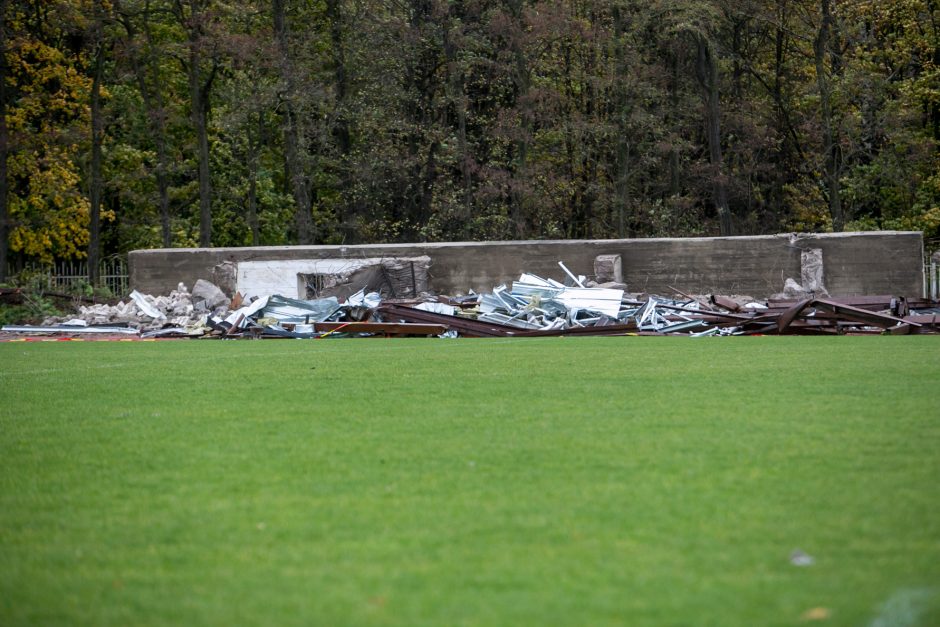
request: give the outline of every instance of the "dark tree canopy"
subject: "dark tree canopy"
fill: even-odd
[[[940,236],[940,8],[928,0],[895,0],[889,3],[839,0],[611,0],[321,0],[251,0],[229,4],[213,0],[1,0],[0,5],[0,281],[9,261],[109,255],[140,247],[509,239],[679,236],[889,228],[923,230],[929,239]]]

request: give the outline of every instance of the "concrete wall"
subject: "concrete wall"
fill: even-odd
[[[131,288],[153,294],[169,293],[180,281],[191,287],[197,278],[212,279],[212,267],[224,261],[360,258],[429,255],[432,260],[432,285],[436,292],[448,294],[465,293],[468,289],[487,290],[502,282],[511,281],[524,271],[561,280],[564,275],[556,263],[561,259],[575,274],[593,275],[593,259],[600,254],[621,254],[624,276],[630,291],[669,294],[670,286],[689,293],[747,294],[761,298],[781,291],[786,278],[800,279],[800,251],[805,248],[823,249],[825,285],[833,296],[878,295],[921,296],[923,281],[923,241],[921,232],[865,232],[829,234],[801,234],[716,238],[530,241],[411,244],[140,250],[129,253]]]

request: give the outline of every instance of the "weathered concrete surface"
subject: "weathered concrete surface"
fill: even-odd
[[[594,261],[594,268],[595,280],[599,283],[612,282],[623,283],[622,260],[620,255],[598,255]]]
[[[801,234],[716,238],[475,242],[341,246],[319,246],[142,250],[129,253],[131,287],[148,294],[168,293],[181,281],[191,286],[199,278],[211,279],[213,267],[224,261],[241,261],[431,256],[432,289],[445,294],[488,289],[502,282],[511,281],[524,271],[562,280],[562,273],[557,263],[560,259],[576,274],[592,275],[595,256],[609,254],[621,255],[624,280],[631,291],[670,294],[670,286],[689,293],[749,294],[760,298],[781,291],[786,278],[801,276],[801,250],[815,248],[823,250],[826,286],[832,296],[889,294],[916,297],[921,295],[923,283],[923,241],[921,232],[875,232],[824,234]]]
[[[824,262],[822,250],[818,248],[808,248],[801,251],[801,283],[802,287],[806,292],[820,297],[824,297],[829,295],[824,282]]]

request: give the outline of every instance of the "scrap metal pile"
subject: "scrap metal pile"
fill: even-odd
[[[573,335],[657,335],[712,336],[784,334],[840,335],[845,334],[911,334],[940,332],[940,306],[934,301],[887,296],[763,301],[717,295],[691,296],[677,291],[674,297],[630,294],[616,284],[597,285],[571,273],[560,263],[567,276],[566,284],[524,272],[511,286],[501,285],[487,293],[453,297],[383,299],[379,293],[362,290],[341,301],[336,297],[302,300],[276,295],[245,299],[237,292],[231,301],[213,284],[199,280],[191,293],[182,284],[168,296],[153,297],[133,292],[128,302],[80,308],[78,317],[49,319],[41,326],[3,326],[4,333],[38,335],[112,335],[144,338],[173,337],[225,338],[307,338],[421,336],[454,337],[535,337]]]
[[[491,293],[469,298],[449,299],[453,312],[383,303],[377,310],[386,318],[405,322],[439,324],[464,337],[524,337],[566,335],[658,335],[714,336],[786,334],[816,335],[940,333],[940,306],[935,302],[888,297],[868,297],[759,301],[716,295],[697,297],[679,293],[679,299],[650,295],[633,296],[613,289],[569,286],[524,273],[510,290],[501,285]]]

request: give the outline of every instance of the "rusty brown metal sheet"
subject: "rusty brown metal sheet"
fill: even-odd
[[[779,333],[785,333],[790,326],[800,313],[812,303],[812,299],[805,299],[796,303],[779,315],[777,322],[777,328]]]
[[[638,329],[635,323],[628,324],[613,324],[596,326],[574,327],[570,327],[566,329],[555,329],[540,331],[520,331],[516,336],[527,337],[577,336],[579,335],[602,336],[633,335],[638,333]],[[663,335],[653,331],[652,335]]]
[[[890,335],[906,335],[910,334],[912,330],[912,326],[909,324],[902,324],[886,329],[885,332]]]
[[[827,326],[838,329],[862,326],[871,326],[886,330],[892,334],[905,334],[921,326],[917,321],[877,312],[830,299],[807,299],[796,303],[779,314],[777,321],[778,333],[803,332],[812,327],[823,327]],[[811,320],[802,315],[808,309],[813,309],[814,316]]]
[[[816,299],[811,302],[812,306],[820,309],[832,311],[842,317],[866,323],[878,327],[887,328],[906,323],[903,318],[872,311],[826,299]],[[919,327],[920,325],[916,323],[910,322],[910,326]]]
[[[447,330],[445,325],[421,323],[358,322],[317,322],[312,324],[316,332],[369,333],[380,334],[388,336],[395,335],[441,335]]]
[[[457,316],[451,316],[395,305],[382,304],[378,310],[386,317],[433,324],[439,324],[450,330],[455,330],[466,337],[547,337],[567,335],[625,335],[637,332],[636,324],[632,322],[624,324],[609,324],[600,326],[572,327],[567,329],[527,330],[491,323],[482,322]]]
[[[936,314],[911,314],[913,315],[908,315],[903,318],[905,322],[911,322],[923,325],[930,325],[935,326],[940,325],[940,315]]]
[[[445,326],[449,330],[455,330],[468,337],[501,337],[516,336],[522,333],[520,329],[492,323],[487,323],[460,317],[424,311],[400,305],[383,303],[377,310],[385,317],[418,323],[437,324]]]
[[[848,306],[873,311],[883,311],[895,309],[899,307],[903,310],[921,309],[935,306],[932,301],[919,298],[908,298],[886,295],[870,296],[830,297],[821,300],[837,303],[844,306]],[[766,301],[771,310],[785,310],[795,305],[800,299],[770,299]]]
[[[679,311],[691,314],[698,314],[704,319],[710,317],[714,317],[737,320],[747,320],[751,318],[751,315],[746,315],[722,312],[711,310],[704,310],[674,305],[670,305],[665,303],[658,303],[656,308],[666,309],[674,311]]]
[[[731,312],[738,312],[741,310],[741,306],[734,300],[728,297],[720,295],[712,295],[710,299],[713,304],[723,308]]]

